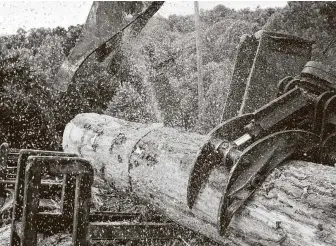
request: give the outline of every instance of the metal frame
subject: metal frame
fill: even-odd
[[[49,151],[24,149],[19,151],[19,155],[17,165],[17,172],[15,184],[15,188],[13,208],[12,217],[12,225],[11,229],[10,246],[19,246],[19,237],[18,233],[17,224],[21,222],[23,214],[24,202],[25,178],[26,168],[28,163],[27,161],[30,156],[48,156],[54,159],[61,156],[66,157],[74,157],[77,155],[66,153]],[[58,193],[62,192],[62,199],[63,209],[65,206],[65,213],[67,209],[71,211],[71,208],[67,208],[67,206],[71,206],[71,202],[67,205],[68,201],[67,197],[71,196],[69,185],[71,185],[69,178],[65,177],[63,183],[49,182],[43,182],[40,188],[40,196],[44,198],[49,197]],[[42,214],[39,221],[48,221],[50,218],[45,218]],[[40,226],[46,233],[49,228],[46,226]]]
[[[11,246],[25,246],[37,244],[37,232],[56,232],[64,229],[72,225],[73,229],[72,240],[74,246],[82,246],[87,245],[86,236],[88,232],[90,204],[91,196],[91,188],[93,181],[93,170],[91,164],[86,160],[78,157],[30,156],[27,160],[27,164],[25,177],[24,200],[24,204],[22,214],[22,221],[21,232],[17,231],[18,222],[14,220],[12,225]],[[43,213],[38,213],[41,178],[43,174],[48,174],[55,175],[62,174],[66,176],[63,188],[62,201],[63,201],[61,214]],[[75,196],[70,196],[69,193],[75,193]]]
[[[139,241],[147,239],[163,240],[179,238],[179,226],[173,223],[165,221],[161,216],[153,216],[150,221],[142,221],[142,215],[138,213],[118,213],[105,211],[101,212],[90,212],[91,187],[93,182],[93,171],[89,162],[80,158],[75,154],[38,150],[16,150],[17,168],[17,172],[15,184],[14,202],[12,218],[12,224],[10,240],[10,246],[35,246],[37,242],[37,233],[52,234],[66,231],[72,228],[72,232],[73,236],[72,241],[74,246],[82,246],[91,245],[97,243],[135,241]],[[39,212],[39,198],[49,198],[57,194],[61,194],[61,213]],[[63,183],[58,183],[42,180],[44,174],[51,175],[56,175],[63,174]],[[10,150],[7,144],[3,144],[7,149],[7,154]],[[9,182],[4,180],[3,183]]]

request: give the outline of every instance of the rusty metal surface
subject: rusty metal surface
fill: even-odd
[[[72,154],[61,152],[46,151],[40,150],[34,150],[24,149],[19,152],[20,153],[19,155],[17,167],[17,177],[15,187],[14,204],[13,208],[15,212],[13,214],[13,221],[14,221],[21,218],[22,214],[23,199],[24,193],[25,171],[27,165],[27,161],[28,157],[32,155],[36,156],[40,155],[57,156],[77,156],[76,154]]]
[[[2,171],[7,162],[8,158],[9,147],[7,143],[2,143],[0,146],[0,166]]]
[[[7,143],[2,143],[0,147],[0,180],[3,181],[5,181],[7,177],[7,169],[8,157],[9,147]],[[3,183],[0,184],[0,196],[2,197],[6,197],[7,192],[6,191],[6,183],[1,182]]]
[[[163,240],[170,239],[177,236],[177,226],[167,222],[160,216],[153,217],[150,222],[142,222],[142,216],[138,213],[128,213],[96,212],[90,213],[91,188],[93,181],[93,170],[89,162],[76,156],[77,155],[67,153],[35,150],[21,150],[18,160],[18,173],[16,184],[11,235],[10,240],[10,246],[34,246],[37,242],[37,233],[42,233],[46,235],[50,235],[68,230],[72,228],[72,241],[75,246],[84,246],[89,244],[88,236],[93,235],[96,242],[114,240],[134,241],[152,238]],[[48,187],[48,194],[52,188],[57,186],[53,183],[41,179],[46,175],[53,176],[63,174],[63,182],[57,184],[62,187],[61,207],[61,211],[57,213],[39,211],[39,200],[46,191],[44,187]],[[107,229],[113,229],[113,232],[103,232]],[[41,185],[44,181],[45,185]]]
[[[0,148],[2,148],[2,151],[0,151],[0,157],[1,161],[0,164],[1,168],[0,187],[2,191],[2,196],[7,196],[7,193],[11,192],[13,193],[15,192],[15,188],[17,173],[17,168],[20,150],[21,149],[14,149],[9,147],[7,143],[3,143]],[[41,194],[42,198],[47,198],[55,195],[56,194],[60,193],[61,183],[56,181],[50,180],[43,180],[41,188],[42,189]]]
[[[94,212],[91,212],[90,215],[90,222],[112,222],[110,221],[116,222],[127,221],[131,221],[140,220],[138,219],[142,216],[141,215],[140,213],[128,213],[104,211],[98,211]]]

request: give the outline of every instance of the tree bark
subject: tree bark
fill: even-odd
[[[178,223],[225,245],[336,245],[336,214],[335,209],[336,199],[336,169],[331,167],[299,161],[291,161],[275,169],[263,184],[246,204],[234,217],[224,238],[219,236],[216,229],[217,213],[222,191],[228,174],[224,170],[218,169],[213,171],[207,184],[192,211],[187,207],[186,198],[188,177],[198,150],[207,138],[199,134],[183,132],[176,129],[163,127],[159,124],[149,125],[128,122],[104,115],[90,113],[78,115],[66,126],[63,137],[63,147],[66,152],[74,152],[91,161],[96,171],[97,182],[111,182],[118,188],[125,191],[130,190],[141,198],[155,206],[173,220]]]

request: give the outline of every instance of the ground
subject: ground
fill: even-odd
[[[139,200],[134,197],[118,192],[111,187],[108,186],[99,188],[95,187],[93,189],[92,210],[122,212],[132,212],[141,213],[143,219],[149,219],[156,213],[153,208],[139,203]],[[121,245],[130,246],[134,245],[159,246],[186,246],[190,245],[195,246],[199,245],[210,246],[216,246],[217,244],[209,241],[205,238],[187,229],[183,229],[181,232],[181,237],[177,239],[164,242],[155,241],[139,242],[119,242],[110,245]],[[10,197],[4,204],[0,211],[2,220],[2,227],[0,227],[0,246],[8,246],[10,235],[10,219],[11,215],[10,214],[12,200]],[[42,235],[38,235],[38,246],[71,246],[72,244],[70,234],[56,234],[47,238]],[[57,210],[57,203],[48,203],[44,201],[44,204],[50,208],[54,205]]]

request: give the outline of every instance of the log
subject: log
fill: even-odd
[[[224,237],[219,236],[216,229],[217,213],[221,195],[228,174],[224,170],[216,169],[211,173],[209,181],[192,210],[187,207],[186,198],[188,177],[194,160],[201,145],[206,141],[207,137],[199,134],[184,132],[171,128],[167,128],[157,124],[147,125],[129,122],[104,115],[90,113],[78,115],[66,126],[63,137],[63,147],[65,152],[74,152],[91,161],[95,169],[97,182],[109,182],[119,189],[132,192],[152,204],[174,221],[182,225],[200,233],[224,245],[336,245],[336,178],[336,168],[300,161],[291,161],[275,169],[263,184],[241,210],[234,217]]]

